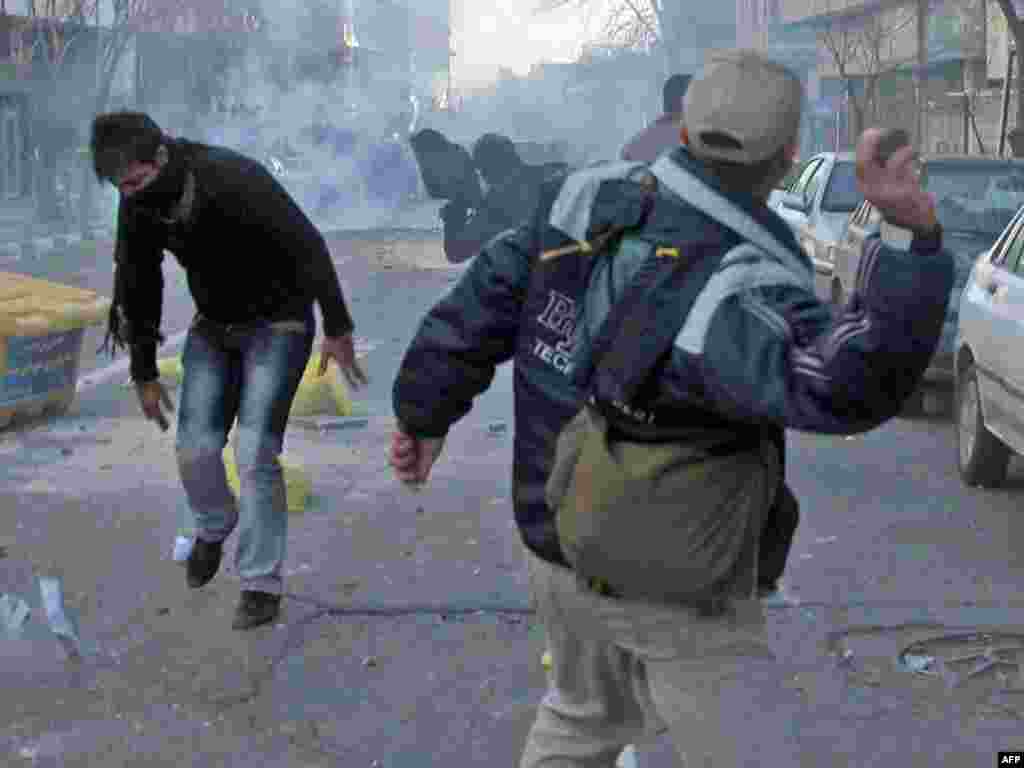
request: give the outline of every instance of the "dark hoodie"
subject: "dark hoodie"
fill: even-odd
[[[189,288],[199,312],[210,320],[226,324],[302,320],[310,316],[314,301],[320,304],[326,336],[350,334],[354,327],[325,240],[285,190],[260,163],[228,149],[179,140],[169,141],[170,161],[153,185],[167,186],[174,178],[194,177],[194,200],[186,222],[171,224],[142,203],[150,204],[148,188],[121,202],[118,213],[114,299],[109,330],[114,347],[127,346],[131,353],[131,378],[138,383],[157,379],[156,350],[160,335],[163,286],[162,263],[164,249],[172,252],[187,274]]]

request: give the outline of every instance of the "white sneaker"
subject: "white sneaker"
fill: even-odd
[[[620,754],[615,764],[616,768],[639,768],[637,760],[635,747],[632,745],[628,745]]]
[[[785,585],[781,585],[776,589],[768,592],[762,591],[758,593],[758,597],[762,605],[769,608],[776,607],[794,607],[800,604],[800,599],[792,595],[786,590]]]

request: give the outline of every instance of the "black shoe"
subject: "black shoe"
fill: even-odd
[[[774,595],[780,591],[780,587],[778,581],[759,584],[757,592],[758,599],[763,599]]]
[[[257,591],[242,591],[233,624],[233,629],[244,630],[256,627],[274,621],[279,614],[281,595]]]
[[[197,538],[187,562],[187,583],[190,588],[199,588],[207,584],[217,573],[222,558],[223,542],[211,543]]]

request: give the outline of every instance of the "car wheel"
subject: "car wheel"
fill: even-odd
[[[967,367],[958,377],[956,395],[958,467],[964,483],[969,486],[998,487],[1005,479],[1007,474],[1010,452],[1004,443],[987,429],[983,419],[976,371],[973,365]]]

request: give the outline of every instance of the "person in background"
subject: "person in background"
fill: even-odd
[[[540,188],[545,181],[560,174],[561,168],[528,165],[521,160],[512,141],[505,136],[491,133],[481,137],[474,146],[472,159],[487,188],[477,209],[473,210],[469,200],[453,199],[441,209],[441,217],[444,224],[444,247],[449,262],[460,263],[471,258],[492,238],[504,231],[515,227],[528,218],[538,203]]]
[[[176,451],[179,472],[198,533],[187,563],[187,585],[193,589],[206,585],[219,570],[224,541],[242,521],[235,561],[242,589],[233,627],[243,630],[273,621],[280,611],[287,528],[285,484],[279,458],[291,405],[308,362],[316,333],[314,303],[319,304],[324,324],[320,372],[334,359],[354,388],[367,381],[355,357],[352,335],[354,326],[325,240],[269,171],[260,163],[228,149],[171,138],[146,113],[124,112],[98,115],[93,122],[90,146],[96,176],[119,189],[114,294],[106,345],[130,350],[130,372],[144,416],[167,432],[171,401],[160,381],[156,360],[163,304],[163,253],[170,250],[185,270],[197,311],[185,341]],[[235,454],[242,488],[238,503],[228,486],[222,454],[230,431],[237,421]]]
[[[487,243],[452,290],[431,309],[404,356],[392,390],[396,424],[390,460],[398,480],[416,487],[426,482],[450,431],[494,380],[497,366],[515,360],[514,514],[527,554],[531,589],[552,658],[549,685],[520,763],[522,768],[611,768],[625,745],[666,729],[686,765],[729,768],[757,764],[758,747],[787,767],[807,764],[792,723],[805,702],[782,691],[787,670],[774,655],[756,581],[760,520],[770,505],[780,467],[770,449],[786,428],[826,434],[860,434],[898,415],[903,401],[916,389],[938,341],[953,280],[953,257],[943,246],[933,198],[922,190],[908,146],[883,165],[878,154],[881,131],[866,130],[857,147],[857,172],[862,191],[889,222],[914,233],[907,251],[887,246],[876,232],[868,238],[853,300],[839,317],[814,294],[814,269],[788,225],[765,205],[769,194],[791,165],[798,143],[803,94],[798,76],[753,50],[716,53],[691,87],[680,145],[649,168],[659,191],[652,215],[611,254],[579,247],[603,221],[635,219],[634,203],[621,192],[640,169],[628,162],[587,169],[544,187],[535,215]],[[610,310],[645,272],[667,257],[689,265],[684,282],[651,298],[661,321],[688,304],[667,356],[641,392],[630,402],[591,402],[614,426],[626,457],[632,435],[693,445],[697,475],[730,468],[739,483],[735,501],[715,510],[698,497],[678,500],[714,527],[732,530],[730,544],[743,544],[709,611],[698,602],[639,599],[585,578],[570,565],[545,491],[561,429],[577,414],[586,393],[573,384],[572,367],[585,362],[580,340],[595,339]],[[680,552],[705,538],[680,531]],[[593,220],[606,182],[612,186],[598,223]],[[744,683],[752,678],[770,697],[751,696]],[[634,553],[637,570],[649,568],[642,548]],[[673,205],[658,218],[660,195]]]
[[[620,156],[622,160],[634,162],[652,162],[662,153],[679,145],[683,116],[683,101],[691,79],[690,75],[676,74],[668,78],[663,87],[663,113],[650,125],[631,139],[622,150]]]

